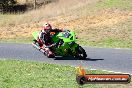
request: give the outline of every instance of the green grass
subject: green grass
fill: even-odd
[[[100,43],[97,44],[100,46],[109,47],[107,46],[112,47],[121,48],[119,47],[126,48],[132,48],[132,40],[130,41],[129,41],[125,40],[127,41],[115,39],[109,38],[104,40]]]
[[[113,38],[108,38],[103,40],[97,41],[88,41],[80,40],[77,42],[82,44],[80,45],[90,46],[99,47],[103,47],[116,48],[132,48],[132,40],[130,41],[128,40],[124,41],[126,40],[121,40]]]
[[[33,39],[32,37],[28,38],[19,38],[7,39],[2,39],[1,38],[0,43],[19,43],[17,44],[21,43],[26,44],[32,43]]]
[[[127,11],[132,11],[132,1],[130,0],[102,0],[98,1],[95,1],[95,3],[89,4],[85,4],[85,5],[81,7],[77,7],[79,8],[72,10],[74,11],[69,12],[72,14],[76,13],[78,15],[85,16],[86,15],[95,14],[99,11],[103,10],[104,9],[116,9],[124,11],[129,10]]]
[[[85,39],[78,39],[78,43],[82,44],[83,45],[89,46],[102,47],[118,48],[132,48],[132,36],[131,38],[132,34],[132,24],[131,26],[132,22],[132,19],[130,19],[126,20],[126,21],[113,26],[114,27],[108,27],[104,28],[104,32],[108,30],[112,32],[113,32],[114,35],[112,36],[107,36],[102,39],[100,39],[97,41],[89,41],[90,38],[93,38],[91,37],[87,37],[87,39],[83,38]],[[115,32],[117,31],[120,32],[116,34],[118,35],[114,34],[114,30]],[[112,28],[115,28],[113,31]],[[122,37],[125,36],[125,38]],[[94,34],[94,29],[93,32]]]
[[[102,47],[117,48],[132,48],[132,40],[123,40],[112,38],[106,38],[106,39],[98,41],[90,41],[82,39],[78,39],[77,43],[79,43],[80,45],[89,46],[98,47]],[[28,38],[24,39],[15,39],[1,40],[0,43],[17,43],[20,44],[18,43],[28,44],[32,43],[33,38]]]
[[[103,88],[107,87],[108,88],[120,88],[122,86],[128,87],[128,88],[132,87],[132,85],[130,84],[117,84],[113,85],[107,84],[88,84],[81,86],[76,83],[76,70],[75,68],[70,66],[66,66],[50,64],[39,62],[20,61],[18,60],[0,60],[0,88]],[[100,74],[109,73],[99,70],[87,70],[87,73],[90,74]]]
[[[24,61],[6,60],[1,60],[0,63],[0,88],[78,88],[79,86],[76,82],[75,78],[76,76],[76,71],[74,67],[66,66],[64,66],[49,64],[37,62],[28,62]],[[102,88],[97,85],[87,84],[89,85],[84,85],[84,87],[95,88]],[[96,72],[91,72],[94,73],[102,73],[102,71],[94,71]]]
[[[96,4],[96,7],[99,8],[117,8],[129,10],[132,10],[132,4],[131,0],[104,0]]]

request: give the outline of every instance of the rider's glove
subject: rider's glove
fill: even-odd
[[[51,47],[56,46],[56,43],[55,43],[51,45]]]

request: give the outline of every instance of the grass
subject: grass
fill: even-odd
[[[95,6],[98,8],[118,8],[126,10],[132,10],[132,5],[131,0],[103,0],[105,1],[101,1]]]
[[[23,38],[25,39],[21,38],[16,38],[14,39],[1,39],[0,43],[19,43],[17,44],[21,43],[26,44],[24,43],[28,44],[31,44],[33,40],[33,38]]]
[[[93,0],[95,1],[87,0],[69,0],[66,2],[65,0],[61,0],[58,2],[52,3],[39,9],[27,12],[23,14],[5,15],[0,15],[0,36],[1,42],[15,42],[26,43],[30,43],[32,39],[31,37],[32,37],[31,33],[36,30],[40,30],[42,25],[44,22],[44,20],[48,20],[52,25],[58,28],[64,28],[75,31],[77,34],[79,38],[79,43],[83,45],[93,46],[102,47],[114,47],[127,48],[131,48],[132,46],[132,41],[131,43],[132,37],[132,29],[131,31],[132,25],[131,27],[132,21],[132,5],[131,0]]]
[[[130,40],[124,40],[126,41],[122,40],[121,40],[113,38],[114,39],[110,38],[105,39],[100,41],[91,41],[79,40],[78,43],[82,44],[80,45],[88,46],[99,47],[103,47],[108,48],[106,47],[113,48],[132,48],[132,41]]]
[[[118,88],[122,86],[124,86],[124,88],[128,87],[129,88],[132,86],[131,84],[117,84],[113,85],[105,84],[104,85],[98,84],[87,84],[83,86],[81,86],[77,84],[75,79],[76,77],[76,69],[74,67],[66,66],[57,65],[44,63],[40,62],[31,62],[27,61],[11,60],[0,60],[0,88],[79,88],[77,87],[83,88],[81,87],[90,88],[106,88],[104,87],[111,88]],[[108,72],[103,72],[99,70],[97,70],[91,71],[87,70],[87,73],[96,74],[101,74],[106,73]]]
[[[86,39],[82,39],[81,37],[81,40],[77,41],[83,45],[92,46],[101,47],[105,47],[120,48],[132,48],[132,29],[131,31],[132,25],[131,26],[132,22],[132,19],[129,19],[124,22],[114,25],[111,27],[103,27],[103,29],[101,28],[95,29],[91,29],[86,37],[88,38]],[[91,36],[87,36],[91,34],[93,33],[93,35]],[[99,32],[96,32],[97,31]]]
[[[119,47],[124,48],[132,48],[132,41],[130,40],[124,40],[126,41],[122,40],[121,40],[113,38],[114,39],[110,38],[105,39],[100,41],[91,41],[80,39],[76,40],[78,41],[76,42],[84,46],[89,46],[98,47],[102,47],[117,48],[121,48]],[[34,38],[29,38],[25,39],[15,39],[1,40],[0,43],[19,43],[17,44],[22,43],[31,44],[33,39]]]

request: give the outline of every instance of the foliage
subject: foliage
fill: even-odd
[[[0,3],[3,4],[1,5],[5,7],[16,4],[16,1],[14,0],[1,0]]]

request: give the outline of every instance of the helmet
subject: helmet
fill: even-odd
[[[43,26],[43,31],[47,33],[52,29],[52,27],[49,23],[45,23]]]

